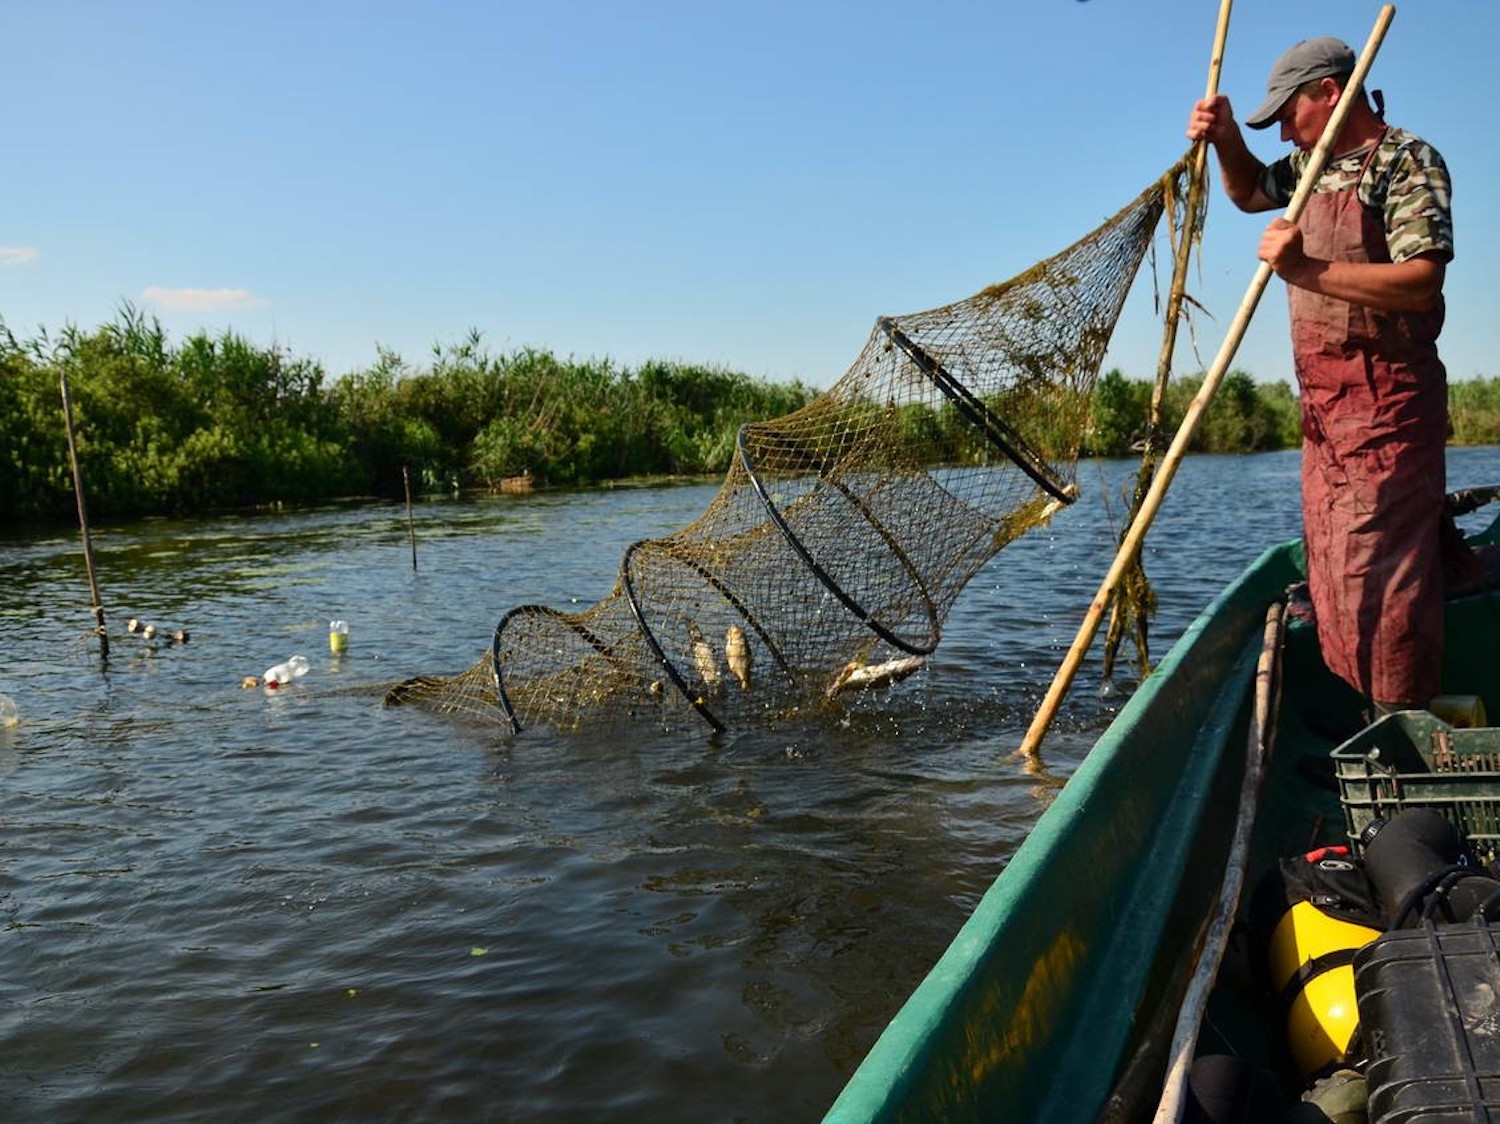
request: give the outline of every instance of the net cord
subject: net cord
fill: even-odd
[[[648,545],[649,540],[641,540],[628,547],[621,561],[621,575],[628,602],[643,637],[670,680],[688,702],[708,723],[715,733],[723,733],[727,727],[708,707],[700,694],[692,690],[679,671],[674,661],[667,655],[645,617],[636,592],[631,572],[631,561],[638,548]]]
[[[900,329],[891,317],[879,317],[876,325],[898,346],[966,418],[979,428],[985,437],[1049,494],[1064,504],[1074,503],[1076,496],[1042,459],[1026,447],[1020,436],[997,416],[978,398]]]
[[[501,646],[502,633],[508,623],[517,616],[545,616],[561,621],[572,629],[605,658],[613,662],[614,658],[611,648],[580,622],[570,619],[568,614],[548,606],[532,604],[515,607],[502,616],[494,631],[491,648],[491,671],[499,705],[510,723],[513,733],[519,733],[522,729],[504,685],[502,669]]]
[[[668,540],[648,540],[637,545],[653,545],[681,564],[695,571],[721,595],[756,633],[790,684],[794,684],[795,679],[791,669],[781,650],[758,618],[744,602],[718,576],[683,552],[673,549]],[[622,566],[628,564],[622,560]]]
[[[880,536],[904,570],[921,596],[931,625],[929,643],[916,643],[901,638],[875,618],[873,614],[843,588],[825,568],[819,564],[789,524],[764,485],[749,449],[747,435],[755,426],[741,426],[737,440],[737,450],[748,478],[770,517],[807,568],[856,618],[883,640],[900,650],[913,655],[925,656],[935,650],[941,638],[941,626],[937,608],[911,559],[868,508],[838,480],[825,476],[819,478],[841,493]],[[774,430],[759,429],[773,436],[780,437]]]

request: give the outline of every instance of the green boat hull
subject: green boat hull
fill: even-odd
[[[881,1036],[824,1119],[831,1124],[877,1121],[1087,1121],[1132,1118],[1159,1093],[1162,1017],[1171,1015],[1202,919],[1217,894],[1240,786],[1253,683],[1267,607],[1303,576],[1300,542],[1271,548],[1199,616],[1128,703],[1045,813],[935,966]],[[1274,766],[1264,785],[1251,869],[1308,847],[1315,831],[1337,839],[1344,828],[1336,795],[1299,777],[1298,757],[1326,757],[1338,740],[1329,730],[1358,728],[1361,700],[1323,668],[1311,627],[1292,626],[1283,654],[1283,693]],[[1500,713],[1500,610],[1478,611],[1474,599],[1449,605],[1445,692],[1480,694],[1491,714]]]

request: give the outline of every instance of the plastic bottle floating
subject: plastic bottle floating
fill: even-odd
[[[276,690],[305,675],[309,669],[308,659],[300,655],[294,655],[289,659],[266,670],[261,678],[267,690]]]
[[[15,703],[6,695],[0,693],[0,729],[15,727],[19,722],[19,715]]]
[[[347,622],[340,620],[330,620],[329,625],[329,647],[331,652],[336,655],[343,654],[347,647],[348,639],[348,627]]]

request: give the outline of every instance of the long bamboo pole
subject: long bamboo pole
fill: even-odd
[[[1184,216],[1175,253],[1162,339],[1148,417],[1147,443],[1135,485],[1127,526],[1135,520],[1155,471],[1159,440],[1162,404],[1169,381],[1186,287],[1192,244],[1195,238],[1199,213],[1206,190],[1207,141],[1195,142]],[[1204,97],[1211,98],[1217,95],[1233,0],[1221,1]],[[1122,597],[1116,597],[1106,643],[1105,674],[1109,674],[1126,617]],[[1137,628],[1139,655],[1143,668],[1146,660],[1144,621],[1139,621]],[[1138,550],[1131,560],[1131,567],[1143,571]]]
[[[1206,187],[1207,141],[1201,140],[1195,143],[1194,163],[1189,188],[1187,207],[1181,240],[1176,249],[1173,277],[1168,299],[1165,325],[1151,407],[1153,424],[1159,423],[1161,404],[1173,357],[1182,305],[1184,301],[1191,243],[1195,234],[1198,214]],[[1233,0],[1222,0],[1216,30],[1204,98],[1214,98],[1218,90]]]
[[[1234,356],[1273,270],[1269,263],[1261,262],[1215,359],[1187,411],[1135,521],[1131,525],[1071,647],[1016,754],[1036,759],[1039,755],[1040,744],[1097,631],[1100,620],[1119,581],[1161,505],[1187,447]],[[1336,140],[1342,130],[1395,13],[1394,5],[1384,4],[1344,92],[1313,151],[1285,214],[1287,221],[1295,223],[1303,211]]]
[[[101,658],[107,662],[109,654],[109,642],[102,603],[96,575],[80,464],[78,459],[66,373],[59,374],[61,397],[67,441],[87,576],[92,602],[92,611],[96,622],[95,631],[99,637]]]

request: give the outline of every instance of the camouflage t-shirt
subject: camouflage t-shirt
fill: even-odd
[[[1451,210],[1451,181],[1443,158],[1431,145],[1403,129],[1391,128],[1385,132],[1362,178],[1360,174],[1370,150],[1368,146],[1330,160],[1314,190],[1319,193],[1346,190],[1358,182],[1358,198],[1361,204],[1383,216],[1389,254],[1393,262],[1401,262],[1426,252],[1437,251],[1450,260],[1454,252]],[[1289,202],[1311,154],[1299,150],[1268,165],[1259,183],[1262,192],[1278,206]]]

